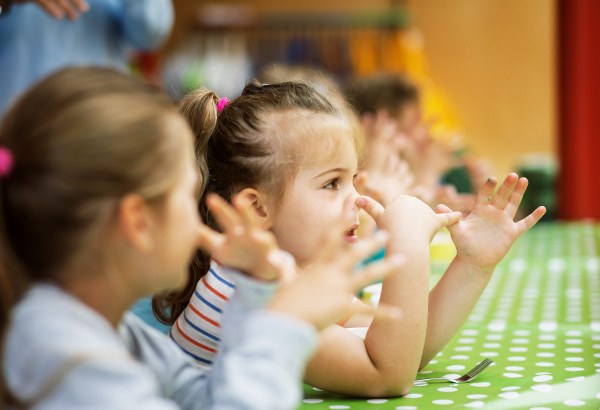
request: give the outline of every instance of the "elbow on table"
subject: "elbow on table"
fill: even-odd
[[[388,377],[384,377],[380,382],[365,388],[364,396],[371,398],[398,397],[408,394],[413,386],[414,377],[404,377],[400,378]]]

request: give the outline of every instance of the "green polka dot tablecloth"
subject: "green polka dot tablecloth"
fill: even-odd
[[[532,410],[577,408],[600,410],[600,224],[584,223],[545,223],[535,227],[520,239],[496,270],[486,290],[465,324],[445,349],[420,372],[418,378],[460,375],[486,357],[495,361],[471,383],[457,384],[433,382],[415,387],[405,397],[382,399],[355,399],[324,392],[305,384],[305,397],[299,408],[303,410],[336,409],[366,410],[371,409],[466,409],[473,408],[496,409],[527,409]]]

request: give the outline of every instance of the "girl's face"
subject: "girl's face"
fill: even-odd
[[[292,254],[300,266],[308,265],[318,251],[326,232],[335,223],[341,223],[343,227],[340,231],[346,241],[352,243],[357,242],[356,230],[359,226],[358,217],[358,209],[355,204],[358,195],[353,183],[357,173],[357,154],[348,128],[341,125],[338,119],[330,119],[311,127],[314,132],[309,136],[305,136],[306,143],[303,149],[308,150],[309,154],[305,155],[294,181],[287,186],[271,220],[271,228],[281,248]]]
[[[192,135],[184,121],[177,118],[180,123],[174,125],[174,131],[185,141],[178,145],[181,150],[180,168],[175,184],[165,199],[163,204],[159,205],[155,213],[156,226],[154,234],[155,242],[155,251],[153,263],[156,277],[150,279],[146,271],[146,281],[154,280],[154,292],[170,289],[183,285],[187,274],[187,267],[197,248],[199,227],[201,223],[197,207],[197,197],[198,175],[193,156]]]

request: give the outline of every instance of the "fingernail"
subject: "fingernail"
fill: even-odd
[[[365,198],[361,197],[358,197],[355,202],[357,206],[362,207],[366,206],[367,202]]]

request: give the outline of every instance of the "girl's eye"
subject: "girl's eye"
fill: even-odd
[[[337,189],[338,187],[338,180],[337,178],[327,183],[323,188],[326,189]]]

